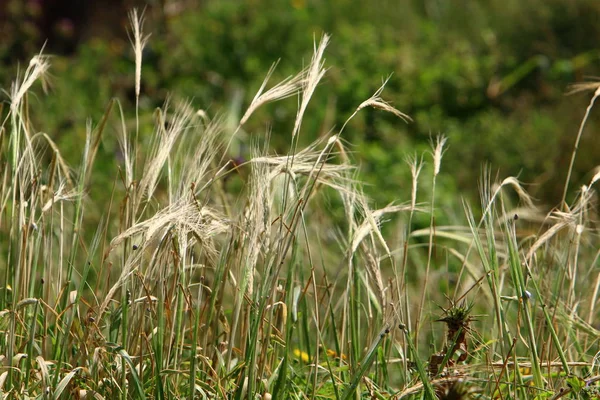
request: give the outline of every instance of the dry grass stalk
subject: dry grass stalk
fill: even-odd
[[[162,236],[168,231],[172,229],[176,230],[179,236],[186,237],[188,233],[193,233],[202,241],[204,245],[209,244],[212,238],[216,235],[225,231],[229,226],[224,218],[216,211],[206,206],[199,210],[196,202],[186,202],[182,200],[159,211],[149,219],[137,223],[116,237],[111,242],[111,247],[113,248],[120,244],[124,239],[136,236],[141,235],[141,244],[137,246],[143,248],[144,244],[149,244],[157,238]]]
[[[143,13],[138,15],[137,9],[133,9],[128,15],[133,32],[133,38],[130,38],[134,50],[135,58],[135,88],[136,102],[139,98],[141,85],[141,78],[142,58],[143,50],[146,45],[150,35],[143,35],[143,30],[144,18]]]
[[[419,176],[423,167],[423,158],[419,159],[416,154],[413,156],[407,156],[406,161],[410,169],[411,175],[411,199],[410,203],[411,209],[411,213],[417,211],[417,198],[418,182]]]
[[[301,88],[306,78],[306,71],[303,71],[295,76],[287,78],[277,84],[267,91],[263,93],[264,90],[276,67],[275,63],[268,72],[262,84],[239,123],[240,126],[244,125],[254,112],[260,107],[265,104],[287,98],[297,93]]]
[[[338,191],[345,191],[350,183],[354,183],[348,177],[346,172],[354,171],[355,167],[348,164],[335,164],[326,162],[326,156],[334,143],[330,139],[323,150],[317,152],[317,148],[322,142],[322,140],[318,140],[295,154],[293,165],[290,165],[288,156],[262,156],[253,158],[248,161],[252,164],[262,163],[270,166],[269,180],[272,181],[280,174],[290,174],[295,181],[296,176],[308,176],[307,184],[314,179],[319,183],[330,187]],[[317,169],[320,172],[316,174]]]
[[[593,82],[581,84],[573,85],[570,94],[593,89],[594,93],[587,107],[576,137],[574,147],[572,154],[566,179],[561,203],[565,205],[569,185],[577,151],[579,147],[579,143],[582,135],[584,127],[590,114],[596,100],[600,95],[600,82]]]
[[[44,55],[40,52],[38,55],[32,58],[24,74],[22,81],[18,79],[14,81],[11,90],[10,98],[11,102],[11,112],[15,117],[20,115],[20,106],[22,103],[23,98],[37,80],[41,80],[45,90],[48,80],[48,71],[50,66],[49,57]]]
[[[586,216],[590,202],[593,196],[593,192],[589,190],[589,186],[584,185],[577,200],[572,209],[568,208],[566,211],[554,210],[548,215],[547,219],[556,222],[548,229],[532,244],[527,253],[526,258],[530,263],[536,251],[540,249],[545,244],[559,232],[566,227],[571,227],[574,232],[582,231],[584,225],[581,223],[587,220]],[[598,179],[597,173],[592,179],[590,183],[594,184]]]
[[[380,244],[385,248],[387,254],[391,253],[385,241],[381,242],[382,239],[380,231],[378,227],[383,217],[387,214],[409,211],[413,209],[410,205],[389,205],[379,210],[372,211],[367,208],[362,208],[364,215],[364,221],[358,226],[357,226],[353,233],[353,237],[350,248],[351,253],[355,253],[362,241],[369,235],[374,234],[380,240]]]
[[[10,136],[12,155],[11,161],[13,169],[13,179],[17,179],[21,182],[34,182],[39,158],[35,152],[32,143],[32,133],[29,131],[30,127],[26,121],[23,108],[25,96],[36,81],[41,80],[44,90],[46,90],[48,79],[49,57],[44,55],[41,52],[32,58],[21,79],[18,73],[17,78],[12,84],[10,94],[10,112],[7,118],[10,118],[13,132]]]
[[[211,168],[216,164],[215,160],[223,149],[222,135],[224,130],[223,126],[223,122],[220,118],[207,122],[206,126],[202,127],[198,124],[197,118],[193,117],[190,122],[190,133],[186,139],[181,141],[181,152],[188,155],[184,158],[181,168],[181,173],[171,178],[174,184],[175,200],[185,197],[189,189],[193,185],[197,188],[195,194],[199,195],[207,188],[199,183],[208,182],[211,175]]]
[[[243,273],[246,277],[247,283],[246,294],[251,298],[253,293],[254,281],[254,274],[259,255],[264,243],[268,243],[269,239],[270,225],[271,218],[270,213],[272,206],[272,197],[270,187],[269,172],[266,163],[252,163],[252,169],[250,183],[250,187],[249,204],[246,211],[246,215],[245,236],[246,236],[245,247],[247,254],[245,258],[244,269]],[[255,149],[255,154],[258,153]]]
[[[482,203],[485,207],[482,216],[482,221],[492,210],[496,199],[506,185],[513,188],[522,202],[524,202],[527,208],[535,208],[532,197],[526,192],[519,181],[513,177],[506,178],[499,184],[491,185],[491,179],[488,172],[484,172],[484,176],[483,185],[481,193]]]
[[[167,127],[164,118],[169,106],[166,106],[163,115],[163,123],[158,128],[157,134],[158,139],[152,147],[144,168],[144,174],[139,183],[137,204],[140,204],[143,195],[148,199],[151,199],[157,185],[160,172],[165,164],[178,137],[184,133],[190,126],[190,122],[195,115],[189,103],[182,103],[176,110]]]
[[[447,141],[447,137],[439,135],[436,139],[436,143],[434,147],[433,157],[434,163],[434,176],[437,176],[439,174],[441,166],[441,162],[444,151],[444,147]]]
[[[376,291],[376,295],[382,309],[385,310],[386,303],[385,299],[386,297],[385,293],[385,289],[381,272],[379,260],[374,257],[372,252],[367,249],[365,251],[365,265],[367,269],[369,275],[371,279],[375,284]]]
[[[292,132],[292,139],[299,133],[304,114],[312,96],[318,84],[326,72],[323,59],[324,52],[329,42],[330,37],[327,35],[323,35],[318,47],[315,47],[314,54],[306,74],[306,79],[302,80],[303,85],[302,96],[302,100],[298,109]]]
[[[398,110],[392,106],[387,102],[381,98],[381,95],[385,86],[391,77],[388,77],[383,83],[379,89],[368,99],[361,103],[350,118],[350,119],[357,113],[361,110],[365,108],[370,107],[382,110],[393,114],[407,123],[413,120],[406,114]]]

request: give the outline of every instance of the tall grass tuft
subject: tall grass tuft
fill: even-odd
[[[444,225],[444,205],[435,188],[446,172],[440,167],[447,140],[441,136],[433,146],[432,169],[424,165],[422,154],[407,158],[412,180],[396,201],[380,207],[366,197],[344,137],[367,107],[396,116],[401,127],[411,119],[382,98],[384,85],[360,105],[340,128],[304,147],[304,137],[318,136],[302,127],[312,98],[326,73],[325,58],[328,35],[316,43],[311,63],[297,74],[270,86],[275,64],[232,131],[221,118],[193,108],[192,102],[168,102],[147,118],[141,118],[138,98],[143,81],[141,52],[148,38],[142,31],[142,19],[135,11],[131,15],[135,64],[136,103],[132,110],[111,99],[100,121],[87,121],[80,165],[67,165],[59,147],[33,123],[36,110],[28,100],[40,81],[45,89],[50,58],[38,53],[12,86],[0,128],[0,391],[5,398],[146,398],[326,399],[387,398],[558,398],[570,395],[590,398],[598,393],[598,296],[600,284],[596,190],[600,175],[596,170],[569,205],[546,212],[513,176],[494,182],[489,169],[483,171],[480,206],[465,201],[462,224]],[[297,119],[289,129],[289,154],[276,155],[269,145],[270,132],[252,141],[250,158],[241,164],[228,161],[232,140],[265,104],[292,96],[298,97]],[[119,142],[121,156],[113,160],[120,170],[105,204],[95,204],[87,197],[99,171],[96,162],[104,137]],[[90,215],[93,208],[99,208],[100,223]]]

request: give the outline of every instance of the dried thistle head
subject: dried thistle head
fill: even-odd
[[[457,362],[462,362],[466,360],[468,355],[467,334],[470,330],[470,324],[475,318],[470,314],[474,304],[467,305],[464,301],[458,306],[454,301],[450,300],[450,306],[448,309],[442,308],[445,315],[444,317],[436,320],[447,324],[447,342],[453,346],[449,349],[446,345],[444,349],[444,354],[450,354],[449,358],[451,359],[455,354],[459,354]]]
[[[441,307],[445,316],[435,321],[443,322],[447,325],[449,333],[458,331],[460,328],[467,329],[469,328],[470,322],[474,320],[474,317],[470,315],[472,309],[474,304],[467,304],[463,302],[459,305],[450,300],[450,307],[446,309]]]

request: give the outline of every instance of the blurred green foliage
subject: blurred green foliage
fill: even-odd
[[[364,109],[349,125],[343,136],[351,143],[362,166],[362,178],[371,184],[366,190],[380,206],[394,199],[407,200],[410,195],[410,172],[404,161],[407,155],[428,151],[432,138],[441,133],[449,137],[449,150],[445,153],[438,193],[447,207],[460,206],[460,196],[475,198],[482,166],[487,163],[502,176],[518,175],[538,198],[550,205],[559,201],[576,132],[589,97],[583,96],[564,98],[567,85],[598,73],[600,53],[595,39],[600,36],[600,3],[594,0],[564,1],[556,0],[416,1],[410,0],[366,2],[351,0],[212,0],[167,15],[152,7],[146,10],[146,30],[152,34],[143,57],[141,114],[150,120],[152,109],[163,104],[170,94],[176,99],[191,99],[195,107],[207,110],[210,116],[223,112],[234,121],[242,115],[272,63],[280,61],[272,83],[297,72],[311,57],[313,44],[325,32],[332,34],[332,42],[326,53],[327,65],[331,66],[324,84],[319,87],[303,123],[302,140],[308,142],[342,124],[363,100],[367,99],[391,75],[382,97],[415,120],[408,125],[383,112]],[[68,156],[78,157],[79,149],[71,149],[84,135],[86,117],[98,122],[110,97],[117,97],[124,105],[126,121],[131,122],[134,97],[134,68],[132,51],[126,41],[89,40],[80,46],[75,57],[54,59],[54,88],[48,97],[34,99],[38,129],[50,132]],[[298,100],[292,99],[261,109],[249,122],[241,143],[230,157],[249,156],[245,142],[272,129],[272,144],[280,153],[287,150]],[[590,132],[583,137],[573,179],[578,184],[594,166],[597,148]],[[103,157],[118,157],[115,135],[104,138]],[[429,159],[421,184],[422,200],[427,200],[431,164]],[[0,75],[5,88],[15,68],[5,68]],[[115,177],[107,161],[107,186]],[[0,45],[5,60],[9,44]],[[119,118],[114,118],[113,129],[119,129]],[[592,120],[587,131],[591,132],[597,124]]]

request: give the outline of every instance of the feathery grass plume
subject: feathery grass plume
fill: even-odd
[[[270,214],[272,199],[270,188],[269,173],[266,163],[252,163],[252,168],[250,182],[249,204],[246,213],[246,225],[245,230],[247,237],[245,246],[247,253],[244,269],[247,282],[246,294],[251,297],[253,292],[254,272],[260,251],[262,247],[261,242],[268,243],[270,228]],[[258,151],[254,150],[255,155],[258,156]]]
[[[594,185],[599,179],[600,181],[600,166],[599,166],[594,169],[595,171],[595,172],[591,180],[589,185],[590,187]]]
[[[103,302],[99,308],[98,315],[102,315],[118,288],[122,286],[132,274],[136,270],[140,267],[143,253],[147,251],[153,253],[152,260],[157,260],[163,250],[160,244],[171,238],[176,238],[180,241],[188,240],[187,247],[191,248],[196,243],[201,243],[203,252],[208,258],[216,259],[217,251],[213,243],[215,236],[227,231],[230,227],[226,220],[216,211],[206,206],[199,210],[196,202],[180,200],[181,201],[171,204],[148,219],[137,223],[113,239],[110,244],[112,250],[127,238],[140,237],[136,252],[129,256],[116,283],[108,291]],[[144,274],[145,279],[150,281],[160,278],[160,263],[152,262]]]
[[[312,193],[316,183],[321,179],[321,174],[323,169],[332,153],[334,146],[338,139],[338,135],[332,135],[327,141],[325,146],[316,159],[313,166],[310,171],[301,193],[301,198],[306,202]],[[343,186],[341,189],[342,190],[346,189]],[[289,163],[291,164],[293,169],[293,164]]]
[[[589,82],[577,83],[569,85],[569,89],[566,93],[566,95],[572,95],[577,94],[583,92],[594,91],[594,92],[600,89],[600,81],[591,81],[593,82]]]
[[[568,93],[568,94],[572,94],[584,91],[594,90],[594,93],[587,107],[576,137],[567,175],[565,182],[561,203],[565,205],[569,185],[573,168],[581,137],[582,136],[584,127],[591,112],[593,106],[596,100],[600,95],[600,82],[588,82],[590,83],[585,83],[573,85]]]
[[[273,201],[273,213],[280,215],[294,214],[294,209],[286,208],[286,201],[283,200],[287,198],[287,202],[291,202],[294,203],[298,201],[299,197],[298,189],[300,176],[297,175],[293,170],[286,168],[285,164],[282,166],[275,166],[271,165],[269,176],[269,181],[272,187]],[[253,163],[254,159],[249,161]]]
[[[483,213],[484,216],[491,211],[491,208],[496,198],[501,191],[505,186],[510,186],[514,189],[518,196],[521,201],[525,203],[526,207],[533,209],[535,208],[532,197],[526,192],[519,181],[514,177],[508,177],[503,180],[500,184],[494,184],[491,189],[493,189],[486,207]]]
[[[142,235],[142,244],[138,246],[143,249],[144,244],[150,245],[153,240],[164,235],[170,230],[174,228],[181,237],[186,237],[188,233],[194,233],[196,237],[206,245],[210,244],[211,240],[214,236],[227,230],[228,226],[225,219],[216,211],[207,206],[202,207],[199,211],[196,203],[190,201],[180,200],[159,211],[149,219],[137,223],[113,239],[110,244],[112,249],[118,245],[126,238]]]
[[[531,263],[533,257],[538,249],[539,249],[551,239],[557,233],[567,226],[571,223],[571,218],[560,218],[535,241],[530,247],[527,253],[525,258]],[[566,213],[562,213],[563,217],[568,215]],[[556,215],[559,214],[555,211]]]
[[[243,116],[234,132],[230,136],[226,147],[228,151],[238,132],[256,110],[263,105],[272,102],[287,98],[299,92],[302,88],[306,86],[307,76],[309,74],[311,66],[302,71],[294,76],[285,79],[268,90],[264,92],[266,86],[276,68],[277,62],[271,66],[261,85]],[[224,158],[226,153],[222,154]],[[299,123],[297,120],[295,123]]]
[[[419,160],[416,154],[412,156],[407,156],[405,160],[409,167],[411,172],[411,209],[414,210],[416,209],[417,196],[418,182],[418,178],[422,169],[423,165],[423,160],[422,158]]]
[[[365,200],[362,196],[357,199],[361,204],[361,212],[364,216],[363,222],[357,227],[353,234],[353,237],[351,243],[350,250],[351,254],[356,252],[361,242],[369,235],[375,235],[388,254],[391,253],[387,245],[382,237],[378,226],[382,218],[387,214],[415,210],[422,210],[418,208],[413,208],[409,205],[389,205],[381,209],[372,211],[366,206]]]
[[[549,228],[532,244],[527,253],[525,258],[530,264],[536,251],[540,249],[545,244],[559,232],[566,227],[571,227],[574,232],[576,232],[587,210],[588,206],[593,194],[589,189],[585,185],[572,209],[567,208],[567,211],[561,211],[557,210],[551,211],[548,216],[548,220],[557,221]],[[592,180],[593,182],[596,177],[594,176]]]
[[[308,177],[307,184],[315,180],[319,183],[330,187],[338,191],[343,191],[347,189],[348,185],[352,181],[345,173],[356,169],[351,164],[335,164],[326,162],[326,157],[332,155],[329,151],[337,140],[336,136],[329,138],[323,150],[317,152],[317,148],[323,143],[323,139],[319,139],[294,155],[294,165],[289,165],[289,156],[261,156],[252,158],[248,163],[262,163],[267,164],[270,168],[269,177],[269,181],[273,181],[277,176],[283,173],[289,174],[294,177],[299,175]],[[314,172],[320,169],[318,175]]]
[[[244,125],[253,113],[260,107],[265,104],[287,98],[297,93],[301,88],[304,83],[305,78],[308,71],[306,70],[292,77],[288,77],[263,93],[268,82],[276,68],[277,64],[275,62],[268,72],[261,86],[257,92],[239,123],[240,126]]]
[[[200,183],[208,183],[213,172],[209,172],[219,154],[224,151],[222,139],[223,127],[223,120],[219,117],[212,120],[205,119],[204,124],[198,121],[201,117],[196,113],[191,119],[189,125],[191,129],[188,135],[180,142],[177,153],[182,155],[182,157],[175,157],[174,163],[180,164],[179,168],[170,179],[175,187],[173,191],[176,193],[174,201],[184,197],[192,184],[196,189],[195,194],[199,195],[206,187]]]
[[[286,179],[289,184],[284,185],[283,206],[286,216],[280,215],[277,235],[281,238],[276,245],[277,249],[269,261],[265,274],[265,279],[262,285],[262,291],[261,299],[258,304],[258,315],[253,315],[251,319],[251,328],[249,340],[250,348],[245,360],[248,365],[254,365],[258,356],[256,345],[262,330],[262,320],[267,310],[267,303],[275,293],[275,289],[278,277],[287,257],[289,250],[297,246],[295,237],[299,225],[304,218],[304,212],[319,176],[319,172],[327,162],[327,158],[337,140],[336,135],[328,140],[323,150],[318,153],[314,162],[308,171],[308,178],[304,185],[299,202],[294,201],[290,205],[287,186],[292,185],[292,179]],[[286,158],[285,168],[286,178],[294,177],[296,165],[295,160],[298,156],[294,151],[292,156]],[[257,378],[256,371],[245,368],[244,373],[244,378],[248,378],[249,386],[248,393],[253,393]],[[267,319],[272,320],[272,309],[270,310]],[[293,142],[292,148],[297,145],[297,139]],[[271,332],[271,325],[268,325],[267,332]],[[260,355],[261,360],[265,360],[265,356]],[[261,372],[264,365],[261,361]],[[228,356],[231,357],[231,350]],[[295,192],[294,188],[290,189]],[[229,347],[231,349],[231,341]]]
[[[14,115],[19,115],[20,111],[20,106],[23,98],[35,82],[39,79],[42,83],[44,90],[46,90],[48,82],[48,72],[50,65],[48,56],[42,54],[43,50],[31,59],[27,68],[21,81],[19,81],[19,75],[12,85],[10,97],[11,103],[10,105],[11,111]]]
[[[13,181],[28,182],[34,182],[37,167],[38,157],[36,157],[31,140],[31,135],[25,120],[24,110],[22,109],[24,97],[36,81],[40,80],[45,91],[47,85],[48,71],[50,66],[49,57],[44,55],[41,50],[40,53],[32,58],[21,79],[20,74],[17,74],[17,79],[11,84],[10,99],[10,116],[12,132],[9,137],[9,143],[11,143],[12,155],[11,161]],[[24,139],[24,145],[20,142]],[[26,174],[21,177],[20,174]]]
[[[133,141],[133,148],[129,148],[131,144],[128,140],[123,117],[122,115],[122,133],[123,137],[122,142],[123,152],[125,160],[126,172],[126,184],[129,188],[134,179],[135,168],[138,158],[139,150],[138,146],[139,128],[139,101],[141,86],[141,75],[143,50],[149,38],[149,35],[144,35],[143,30],[144,18],[143,13],[139,15],[136,8],[128,14],[133,35],[133,39],[130,35],[130,41],[134,51],[135,59],[135,137]],[[131,203],[132,214],[135,214],[136,210],[143,195],[143,191],[137,195],[140,196]]]
[[[340,130],[340,134],[344,129],[347,124],[358,112],[367,107],[371,107],[385,111],[393,114],[407,123],[412,121],[412,118],[406,114],[398,110],[392,106],[387,102],[380,97],[385,87],[391,76],[385,80],[377,91],[368,99],[362,102],[346,121]]]
[[[146,45],[150,35],[143,35],[144,16],[143,13],[139,16],[137,9],[133,9],[128,15],[133,32],[133,38],[130,38],[134,51],[135,57],[135,86],[136,104],[139,100],[141,81],[142,58],[143,50]]]
[[[41,206],[41,212],[45,213],[51,209],[57,203],[65,201],[74,201],[83,194],[75,190],[67,191],[65,181],[59,183],[58,188],[53,191],[50,198]]]
[[[298,109],[292,132],[292,138],[296,137],[300,130],[302,120],[309,102],[318,84],[324,75],[326,71],[324,67],[323,54],[329,42],[330,36],[325,34],[321,39],[318,48],[315,46],[313,57],[309,66],[306,71],[306,78],[302,80],[302,100]]]
[[[434,147],[433,157],[434,163],[434,176],[437,176],[439,174],[441,166],[441,162],[444,151],[444,147],[448,137],[442,135],[438,135],[436,139],[436,143]]]
[[[193,117],[194,113],[189,103],[183,103],[179,105],[167,125],[167,120],[168,102],[164,110],[161,114],[161,124],[157,128],[157,139],[150,150],[144,169],[144,175],[140,180],[137,204],[141,202],[143,195],[149,200],[152,196],[158,183],[159,175],[178,137],[182,135],[189,127],[190,121]]]

